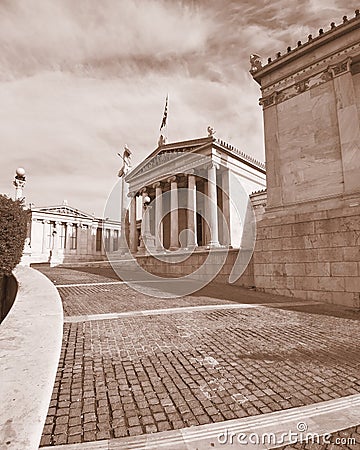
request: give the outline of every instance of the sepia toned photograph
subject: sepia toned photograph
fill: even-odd
[[[360,450],[360,5],[351,0],[258,0],[0,0],[0,450],[205,450],[218,449],[271,450]]]

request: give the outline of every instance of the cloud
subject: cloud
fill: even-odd
[[[218,136],[258,159],[264,160],[262,114],[258,104],[259,88],[248,73],[250,53],[259,53],[265,58],[285,49],[334,20],[338,22],[356,6],[356,2],[309,0],[299,2],[280,0],[262,0],[255,3],[250,0],[205,0],[201,2],[153,0],[85,0],[78,2],[67,0],[37,0],[36,4],[23,0],[1,0],[0,5],[0,94],[3,103],[0,112],[0,139],[3,156],[0,168],[0,192],[10,192],[13,173],[17,166],[24,166],[28,172],[27,199],[39,205],[60,203],[65,198],[74,206],[100,215],[112,187],[121,161],[116,155],[126,142],[133,151],[135,165],[156,147],[165,98],[169,91],[169,139],[173,141],[205,136],[208,124],[215,128]]]
[[[147,0],[138,0],[112,1],[108,0],[75,2],[71,0],[37,0],[36,5],[25,0],[14,0],[0,3],[0,41],[2,50],[0,58],[3,78],[34,74],[40,70],[61,70],[76,71],[103,67],[105,71],[109,64],[121,65],[123,61],[132,60],[144,65],[174,57],[179,57],[195,51],[206,43],[208,29],[211,29],[212,21],[210,17],[174,2]]]

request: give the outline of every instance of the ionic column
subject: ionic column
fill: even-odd
[[[230,192],[229,173],[230,175],[229,169],[224,169],[222,173],[222,186],[221,184],[222,192],[222,211],[223,215],[222,228],[223,226],[222,235],[222,244],[227,245],[231,245],[230,220]],[[223,228],[227,227],[227,230]]]
[[[178,194],[176,177],[175,176],[168,179],[170,183],[170,250],[174,250],[179,248],[179,244],[178,237],[179,233],[178,216]]]
[[[43,225],[42,229],[43,227],[42,246],[42,253],[44,253],[48,250],[47,247],[46,243],[47,239],[47,232],[48,224],[50,224],[50,221],[44,219],[42,223]]]
[[[159,250],[163,248],[163,229],[162,216],[163,212],[162,203],[162,188],[160,182],[156,182],[153,186],[155,189],[155,194],[156,198],[155,203],[155,236],[156,248]]]
[[[140,232],[140,249],[143,250],[145,249],[145,240],[146,228],[146,224],[144,221],[146,217],[145,215],[146,209],[145,203],[145,199],[147,196],[146,188],[144,188],[141,190],[142,198],[141,197],[142,205],[142,220]]]
[[[129,209],[130,232],[130,252],[134,255],[137,251],[137,247],[138,241],[137,237],[136,216],[136,198],[137,198],[135,193],[131,193],[130,196],[131,197]]]
[[[188,206],[187,213],[187,226],[188,232],[187,247],[192,248],[197,246],[197,230],[196,223],[197,219],[196,214],[196,179],[194,174],[188,174],[188,197],[187,202]]]
[[[60,221],[56,221],[54,222],[53,235],[53,250],[56,252],[58,252],[59,246],[59,227],[61,224],[61,222]]]
[[[210,232],[210,240],[207,244],[208,246],[213,247],[219,246],[218,235],[218,229],[217,206],[217,196],[216,173],[216,164],[211,164],[208,169],[208,188],[207,192],[208,198],[208,209],[207,207],[208,215],[208,221]]]

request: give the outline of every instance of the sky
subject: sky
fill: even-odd
[[[65,198],[70,206],[102,217],[107,198],[116,183],[121,161],[117,153],[122,153],[125,143],[131,150],[133,167],[156,148],[166,95],[169,94],[168,122],[168,142],[204,137],[209,124],[216,130],[216,136],[264,162],[262,114],[258,101],[260,94],[259,87],[249,74],[249,57],[251,53],[259,54],[264,61],[290,46],[295,47],[298,40],[306,41],[308,34],[316,35],[319,28],[328,29],[331,22],[341,23],[343,15],[353,17],[358,1],[346,0],[191,0],[0,0],[0,193],[15,194],[12,184],[16,167],[24,167],[27,175],[26,200],[38,206],[60,205]]]

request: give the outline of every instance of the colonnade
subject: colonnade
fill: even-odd
[[[222,169],[220,173],[220,191],[221,199],[217,198],[219,194],[217,187],[217,173],[220,167],[214,163],[207,167],[203,178],[196,176],[193,170],[178,174],[141,188],[138,192],[130,192],[129,222],[130,222],[129,236],[130,252],[145,251],[145,241],[148,248],[149,236],[154,248],[159,251],[164,249],[164,235],[163,206],[162,194],[167,191],[170,199],[169,220],[169,250],[175,250],[179,248],[179,184],[181,178],[181,187],[187,188],[186,209],[186,223],[185,227],[188,231],[186,235],[186,248],[192,248],[197,247],[199,242],[197,220],[198,207],[197,202],[197,186],[200,180],[204,181],[204,197],[206,201],[204,207],[208,231],[206,239],[202,241],[203,246],[209,248],[219,247],[223,244],[230,245],[228,234],[224,227],[229,225],[230,214],[229,193],[229,169]],[[146,210],[146,201],[150,190],[152,194],[152,199],[156,199],[153,214],[155,226],[155,237],[150,234],[150,224],[144,220],[149,220],[149,214],[145,214]],[[138,236],[136,220],[137,216],[136,197],[141,197],[142,205],[142,217],[144,221],[140,238],[140,245],[138,248]],[[219,208],[225,219],[226,225],[219,218]]]

